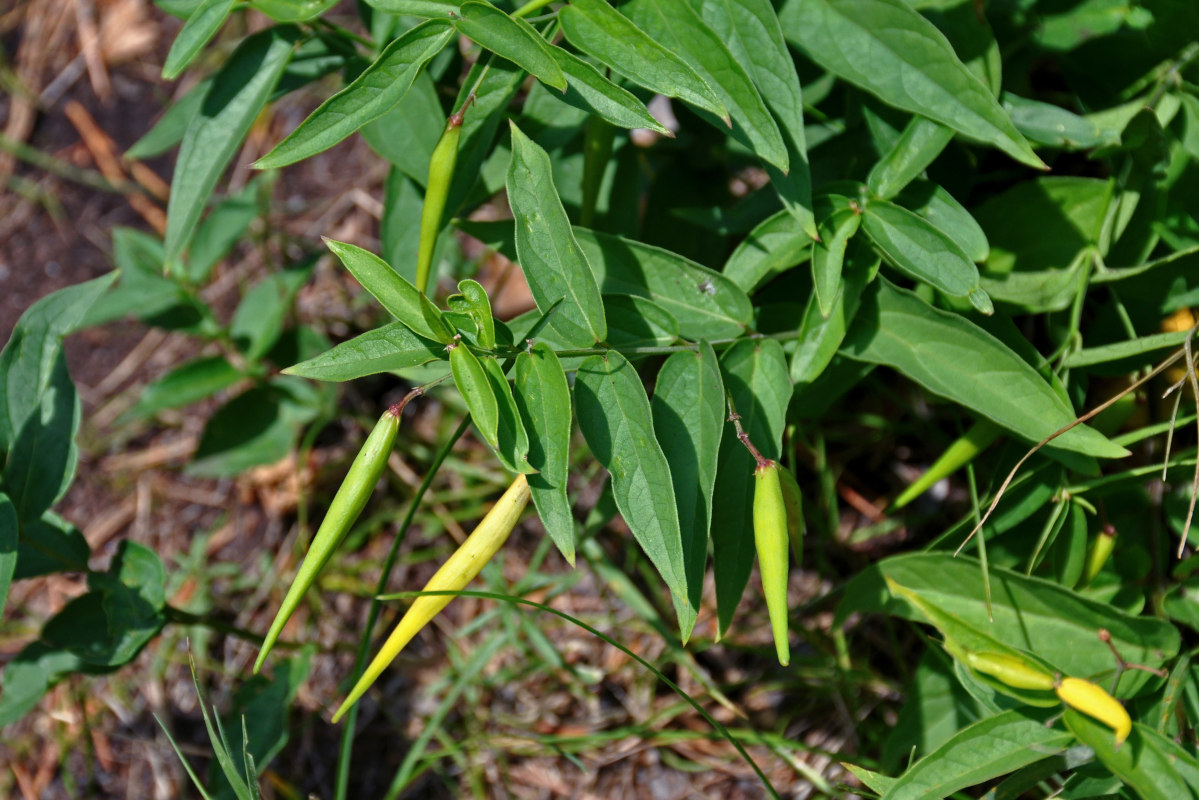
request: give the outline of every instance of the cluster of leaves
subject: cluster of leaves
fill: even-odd
[[[284,377],[200,363],[201,370],[259,382],[229,405],[310,392],[296,378],[341,382],[386,371],[428,386],[452,378],[479,436],[508,470],[529,473],[535,506],[551,539],[573,564],[577,529],[568,487],[572,416],[590,453],[610,473],[609,498],[666,584],[684,640],[694,631],[711,552],[720,634],[728,633],[752,572],[752,459],[725,422],[730,406],[766,458],[812,462],[826,474],[800,483],[821,501],[807,511],[814,531],[831,535],[837,507],[821,425],[838,424],[863,387],[881,386],[880,365],[977,421],[969,454],[998,437],[1004,449],[967,472],[975,513],[1021,451],[1072,424],[1101,377],[1134,373],[1187,339],[1162,321],[1194,303],[1199,286],[1199,98],[1199,11],[1187,3],[1048,0],[800,0],[651,0],[506,3],[373,0],[358,4],[365,39],[331,22],[327,0],[251,0],[247,9],[276,23],[247,37],[138,144],[147,153],[179,145],[165,237],[148,268],[122,265],[127,301],[161,290],[165,309],[179,307],[178,282],[159,277],[162,268],[200,284],[227,199],[204,216],[211,195],[253,121],[271,100],[338,70],[346,83],[257,165],[283,168],[360,133],[389,164],[380,256],[338,241],[328,248],[396,320],[319,353],[300,351]],[[953,559],[947,551],[973,524],[970,516],[915,554],[886,559],[848,584],[838,622],[854,611],[878,611],[936,627],[949,658],[929,647],[911,679],[908,703],[879,763],[858,776],[882,797],[939,797],[1004,776],[1004,797],[1040,786],[1067,796],[1189,797],[1199,792],[1199,681],[1177,627],[1196,628],[1190,560],[1170,571],[1161,558],[1170,529],[1184,536],[1184,501],[1157,510],[1143,484],[1155,465],[1101,467],[1099,460],[1139,455],[1165,426],[1131,425],[1117,414],[1066,430],[1033,458],[979,538],[979,560]],[[463,114],[461,141],[440,230],[438,266],[456,229],[518,262],[538,308],[516,319],[495,320],[484,288],[455,268],[458,292],[442,299],[414,286],[420,212],[438,136],[451,112]],[[1098,723],[1072,711],[1053,725],[1053,694],[1014,690],[954,659],[966,650],[1017,654],[1060,673],[1107,682],[1137,720],[1122,749]],[[196,326],[257,364],[272,348],[288,303],[307,273],[293,269],[267,279],[260,293],[273,318],[244,298],[246,329]],[[158,0],[187,20],[167,59],[166,74],[179,75],[236,11],[234,0]],[[1120,536],[1115,561],[1085,568],[1097,518],[1120,531],[1142,531],[1146,517],[1166,521],[1143,536]],[[469,222],[469,211],[504,190],[513,220]],[[286,450],[305,411],[289,411],[273,446]],[[654,94],[671,100],[669,126],[646,110]],[[619,132],[640,127],[659,135],[648,148]],[[460,34],[477,46],[465,54],[450,45]],[[1195,466],[1193,449],[1168,464]]]

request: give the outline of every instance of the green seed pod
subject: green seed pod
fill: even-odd
[[[425,196],[421,218],[415,285],[422,294],[426,292],[438,236],[456,163],[463,119],[461,111],[449,117],[444,131],[434,149],[430,158]]]
[[[458,591],[464,589],[501,547],[515,527],[529,500],[530,492],[526,476],[519,475],[471,534],[425,585],[422,591]],[[423,595],[417,597],[332,718],[334,724],[358,700],[417,633],[453,599],[453,595]]]
[[[971,461],[997,439],[1001,432],[1000,427],[985,419],[977,422],[960,438],[953,442],[929,469],[901,493],[892,504],[891,511],[899,510],[921,495],[938,482],[952,474]]]
[[[790,664],[787,593],[788,585],[788,551],[789,529],[787,504],[780,478],[781,467],[777,462],[767,461],[755,469],[755,490],[753,506],[754,536],[763,590],[779,661],[784,666]]]
[[[318,574],[328,561],[362,511],[382,473],[393,446],[400,420],[400,408],[393,405],[382,415],[355,458],[335,495],[323,520],[267,634],[253,667],[254,674],[258,672],[285,625]]]
[[[1092,544],[1088,557],[1084,578],[1084,585],[1089,585],[1100,573],[1112,554],[1116,538],[1116,530],[1110,526],[1105,526],[1098,535]]]
[[[988,675],[1013,688],[1020,689],[1048,691],[1054,689],[1054,677],[1047,672],[1018,656],[1005,653],[964,651],[967,665],[978,672]]]
[[[802,563],[802,551],[805,526],[802,514],[802,498],[797,481],[792,473],[786,468],[780,466],[779,470],[780,484],[783,494],[787,514],[788,532],[792,556],[797,566]]]
[[[1130,716],[1125,708],[1103,688],[1089,681],[1065,676],[1055,688],[1057,694],[1063,703],[1113,728],[1117,747],[1123,743],[1131,732],[1132,725]]]

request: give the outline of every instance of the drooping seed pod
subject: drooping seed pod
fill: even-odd
[[[526,477],[522,474],[518,476],[470,535],[424,586],[423,592],[458,591],[464,589],[501,547],[515,527],[531,496]],[[416,598],[332,718],[336,723],[366,691],[416,634],[454,598],[448,595],[421,595]]]
[[[1054,677],[1046,671],[1018,656],[1005,653],[965,651],[965,660],[967,665],[978,672],[988,675],[1013,688],[1020,689],[1047,691],[1054,689]]]
[[[1103,688],[1087,680],[1064,676],[1055,688],[1056,693],[1063,703],[1078,711],[1088,715],[1114,729],[1116,746],[1121,745],[1127,738],[1131,731],[1132,724],[1130,716],[1125,708]]]
[[[451,183],[454,175],[463,119],[462,111],[449,116],[445,128],[430,157],[425,197],[422,209],[415,280],[415,285],[421,293],[426,293],[436,245]]]
[[[780,465],[774,461],[766,461],[755,469],[755,490],[753,506],[754,538],[763,590],[779,661],[784,666],[790,664],[787,593],[789,533],[787,506],[780,480]]]
[[[300,567],[273,621],[254,664],[253,671],[258,672],[289,618],[362,511],[382,473],[393,446],[401,417],[399,406],[392,406],[381,417],[359,451],[337,491]]]

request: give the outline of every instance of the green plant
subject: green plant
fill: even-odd
[[[158,0],[187,18],[164,72],[179,75],[234,14],[267,15],[274,23],[227,49],[217,38],[216,70],[146,134],[155,149],[179,145],[165,237],[148,273],[203,262],[210,196],[255,118],[278,96],[340,71],[345,84],[256,164],[283,169],[359,133],[390,163],[380,254],[328,239],[327,248],[393,319],[335,346],[307,349],[278,376],[255,372],[259,394],[391,372],[466,413],[432,460],[433,473],[469,426],[507,472],[523,475],[547,536],[572,565],[587,543],[575,516],[569,475],[582,448],[609,474],[606,517],[619,514],[652,568],[647,614],[672,606],[680,642],[710,639],[700,612],[714,614],[713,638],[729,642],[744,632],[734,621],[752,572],[755,464],[787,464],[803,481],[809,566],[839,585],[831,630],[806,630],[812,608],[769,611],[780,662],[790,633],[804,638],[806,662],[836,676],[838,690],[869,692],[864,672],[912,697],[886,726],[865,718],[857,778],[880,797],[941,797],[980,786],[998,795],[1187,797],[1199,795],[1198,676],[1180,629],[1198,630],[1192,559],[1169,566],[1171,536],[1187,552],[1194,484],[1163,482],[1199,465],[1193,446],[1160,460],[1152,442],[1175,427],[1157,407],[1147,422],[1079,415],[1117,392],[1105,378],[1153,379],[1155,360],[1183,346],[1181,381],[1199,395],[1189,331],[1163,330],[1163,321],[1198,298],[1199,11],[1176,2],[809,0],[570,0],[564,4],[364,0],[355,22],[336,17],[330,2]],[[445,255],[466,234],[519,265],[536,309],[502,320],[471,267]],[[1061,705],[1045,675],[1102,686],[1131,719],[1113,729]],[[887,554],[868,562],[844,544],[839,496],[898,495],[894,516],[855,526],[853,542]],[[880,472],[900,443],[934,465],[907,490]],[[279,450],[329,405],[314,401],[293,414]],[[874,616],[881,614],[936,629],[939,649]],[[482,221],[471,212],[503,192],[513,219]],[[339,766],[338,796],[345,797],[355,717],[350,711]],[[378,596],[432,474],[419,489],[384,568]],[[375,601],[351,679],[359,681],[380,608]],[[924,493],[943,479],[959,491],[938,507]],[[914,546],[900,553],[883,535],[903,527]],[[873,667],[869,644],[887,640],[887,668]],[[710,551],[716,608],[703,605]],[[725,418],[736,407],[751,456]],[[655,95],[668,100],[672,119],[650,115]],[[974,529],[977,558],[954,557]],[[270,344],[236,347],[256,364]],[[1145,533],[1089,540],[1106,528]],[[650,145],[622,131],[650,130]]]

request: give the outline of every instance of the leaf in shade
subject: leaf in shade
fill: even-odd
[[[520,18],[512,17],[490,4],[479,0],[467,0],[460,8],[454,23],[457,30],[485,49],[511,61],[527,71],[547,85],[562,91],[568,87],[566,77],[551,52],[551,47],[529,23]]]

